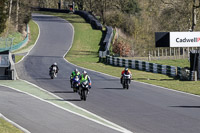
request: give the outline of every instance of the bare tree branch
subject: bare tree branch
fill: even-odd
[[[175,5],[171,2],[167,2],[163,0],[160,1],[165,4],[172,5],[174,6]]]

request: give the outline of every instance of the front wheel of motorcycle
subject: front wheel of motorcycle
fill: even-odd
[[[123,85],[123,89],[127,88],[126,87],[124,83]]]
[[[129,88],[129,84],[127,84],[127,91]]]
[[[80,99],[83,100],[83,90],[81,90],[80,93]]]
[[[82,90],[82,100],[86,101],[86,91],[84,90]]]

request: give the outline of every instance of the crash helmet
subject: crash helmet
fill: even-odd
[[[57,63],[56,62],[52,65],[56,65],[57,67]]]
[[[74,72],[77,73],[78,73],[78,69],[75,69]]]
[[[84,69],[83,74],[83,75],[87,75],[87,73]]]

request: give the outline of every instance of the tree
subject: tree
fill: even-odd
[[[13,0],[10,0],[9,11],[9,18],[8,16],[9,22],[10,22],[12,10],[12,6]]]
[[[4,30],[6,26],[5,23],[6,25],[7,14],[6,16],[7,10],[6,12],[7,6],[6,2],[7,4],[7,0],[1,0],[0,3],[0,17],[1,15],[0,20],[0,32],[1,34]]]
[[[16,28],[15,26],[17,32],[18,28],[19,18],[19,0],[17,0],[16,7]]]
[[[83,8],[84,4],[85,1],[84,0],[76,0],[74,1],[76,5],[77,5],[79,10],[83,10],[84,6]]]
[[[197,9],[200,8],[199,4],[199,0],[178,0],[174,1],[166,0],[161,0],[163,4],[167,6],[163,11],[160,16],[160,19],[163,26],[159,27],[162,29],[167,30],[184,31],[182,30],[186,31],[191,30],[192,32],[195,28],[196,23],[197,19]],[[169,21],[166,21],[167,20]],[[167,27],[169,28],[166,28]]]
[[[200,8],[200,0],[193,0],[192,14],[192,23],[191,30],[193,31],[194,30],[197,23],[197,9]]]

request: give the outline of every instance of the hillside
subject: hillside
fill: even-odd
[[[148,50],[156,49],[155,48],[155,35],[154,37],[155,32],[163,31],[167,32],[168,31],[189,31],[190,28],[191,30],[192,24],[192,11],[193,1],[191,0],[137,0],[140,9],[141,9],[139,14],[130,16],[132,18],[134,25],[134,33],[133,35],[128,37],[124,37],[124,35],[120,34],[121,35],[119,36],[123,38],[123,42],[125,40],[127,44],[131,45],[132,51],[129,55],[136,56],[147,56]],[[199,14],[199,8],[197,8],[197,23],[195,27],[194,26],[194,31],[196,31],[200,30],[200,25],[198,22],[200,21]]]

